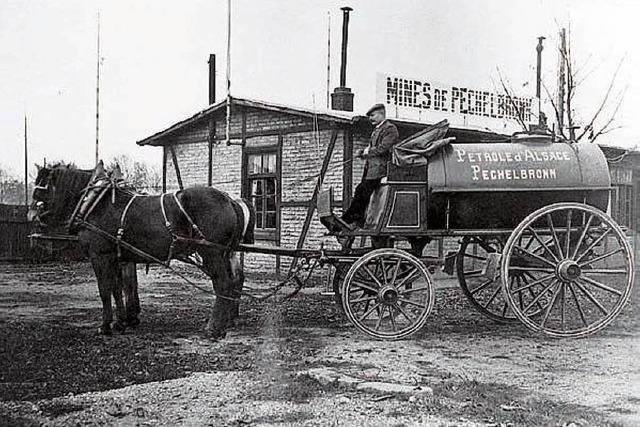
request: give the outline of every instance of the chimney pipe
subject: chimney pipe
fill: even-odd
[[[545,40],[545,36],[539,36],[538,39],[538,44],[536,48],[537,54],[537,65],[536,88],[536,96],[539,100],[541,97],[541,65],[543,46],[543,40]]]
[[[209,105],[215,104],[216,100],[216,54],[210,54],[208,63],[209,65]]]
[[[340,82],[340,86],[334,89],[334,91],[331,95],[331,108],[334,110],[353,111],[353,100],[354,94],[352,93],[350,88],[346,87],[346,77],[347,55],[348,34],[349,14],[353,9],[350,7],[342,7],[343,15],[342,37],[341,52]]]
[[[349,14],[353,9],[349,6],[340,8],[343,12],[342,38],[341,51],[340,87],[346,87],[346,78],[347,56],[348,32],[349,18]]]

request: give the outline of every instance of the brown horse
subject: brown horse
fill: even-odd
[[[29,211],[29,221],[34,221],[36,231],[46,234],[63,234],[67,232],[68,228],[66,223],[56,223],[47,212],[37,209],[36,205],[44,208],[44,202],[35,199],[36,192],[40,198],[47,198],[47,193],[44,186],[48,181],[52,169],[36,165],[38,172],[33,202]],[[126,316],[126,326],[135,327],[140,323],[139,316],[141,312],[138,290],[138,285],[136,264],[131,262],[122,262],[118,264],[120,269],[118,276],[121,282],[121,287],[123,294]],[[76,169],[77,172],[84,174],[87,182],[93,177],[94,170],[86,170]],[[72,165],[58,164],[56,168],[76,168]],[[41,188],[37,188],[39,183]]]
[[[99,332],[110,335],[113,318],[111,298],[115,301],[117,319],[113,326],[116,331],[124,332],[127,322],[127,309],[123,300],[123,272],[119,267],[121,263],[148,263],[152,260],[184,259],[196,253],[200,256],[202,269],[212,280],[216,298],[206,330],[214,338],[223,337],[230,320],[236,315],[243,281],[243,276],[234,250],[239,242],[252,243],[255,212],[251,203],[233,200],[224,193],[210,187],[194,187],[180,191],[173,195],[156,196],[140,195],[108,178],[100,162],[91,175],[77,169],[61,166],[40,169],[33,196],[32,215],[47,225],[73,222],[70,229],[77,234],[81,246],[91,261],[97,279],[100,296],[103,306],[103,319]],[[98,183],[103,183],[109,181],[95,192]]]

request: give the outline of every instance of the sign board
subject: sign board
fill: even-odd
[[[447,85],[424,78],[420,79],[403,77],[396,75],[377,73],[376,101],[386,105],[388,117],[433,123],[446,118],[453,127],[484,129],[502,133],[511,133],[523,130],[520,121],[528,125],[534,121],[532,110],[535,104],[533,97],[522,96],[466,87],[462,85]]]

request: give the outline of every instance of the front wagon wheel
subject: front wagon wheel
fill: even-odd
[[[424,325],[434,305],[434,288],[429,274],[423,263],[412,255],[402,250],[390,248],[382,248],[370,252],[357,260],[348,271],[342,285],[341,292],[342,302],[345,313],[349,319],[359,330],[378,339],[395,340],[407,337],[420,330]]]
[[[505,245],[501,266],[503,291],[513,312],[529,329],[557,337],[579,337],[591,334],[607,326],[620,312],[629,298],[633,286],[634,274],[633,254],[624,232],[608,215],[593,207],[577,203],[559,203],[544,207],[526,217],[513,232]],[[510,280],[514,276],[521,276],[521,281]],[[521,297],[526,294],[530,295],[526,300]]]

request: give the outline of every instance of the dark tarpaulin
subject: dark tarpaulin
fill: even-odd
[[[394,164],[399,166],[426,165],[428,157],[432,156],[437,150],[455,140],[455,137],[445,137],[449,127],[448,121],[446,119],[414,134],[395,145],[392,151],[392,160]]]

